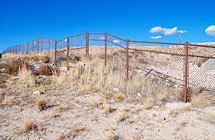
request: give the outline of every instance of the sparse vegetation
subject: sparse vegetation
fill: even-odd
[[[45,110],[46,104],[47,106],[47,102],[42,96],[38,96],[36,99],[36,106],[41,112],[44,108]]]
[[[118,122],[125,121],[128,117],[124,112],[120,112],[116,114],[116,121]]]
[[[33,129],[34,125],[32,121],[29,120],[29,118],[25,118],[22,124],[21,132],[24,133],[29,131]]]
[[[191,103],[195,106],[201,107],[210,105],[211,103],[207,98],[202,95],[193,95],[191,98]]]
[[[11,75],[16,75],[14,76],[18,75],[19,71],[22,69],[27,67],[28,66],[28,62],[27,64],[26,60],[22,59],[15,59],[17,60],[10,61],[4,65],[5,69],[4,72]]]

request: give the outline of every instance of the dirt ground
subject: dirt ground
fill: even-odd
[[[192,104],[176,109],[164,106],[170,102],[180,102],[177,100],[168,100],[169,96],[165,94],[153,95],[147,95],[139,90],[135,90],[138,86],[139,81],[130,84],[136,86],[129,89],[132,94],[122,92],[124,87],[111,85],[114,81],[109,81],[111,86],[105,87],[104,83],[100,83],[98,79],[92,79],[88,77],[89,81],[97,83],[102,85],[92,85],[84,88],[86,79],[81,79],[81,74],[89,73],[92,71],[94,75],[99,75],[99,73],[95,73],[95,69],[75,71],[81,65],[82,69],[83,62],[75,60],[70,66],[70,70],[60,70],[66,72],[56,76],[56,73],[52,75],[43,75],[31,69],[31,67],[38,68],[42,65],[47,65],[43,61],[27,59],[29,66],[28,70],[24,71],[19,70],[18,75],[5,74],[3,65],[1,68],[1,75],[4,75],[4,85],[0,89],[0,140],[54,140],[63,139],[68,140],[72,139],[77,140],[174,140],[215,140],[215,107],[213,103],[203,102],[201,98],[198,104]],[[65,80],[65,75],[68,71],[73,72],[73,76],[79,76],[75,78]],[[1,59],[1,64],[11,62],[14,58]],[[106,74],[96,77],[102,79]],[[72,80],[77,80],[78,84],[74,84]],[[34,82],[29,84],[29,79]],[[159,85],[153,85],[155,89]],[[115,71],[109,73],[114,75]],[[131,99],[131,95],[136,97]],[[49,66],[52,63],[47,62]],[[167,92],[173,92],[173,89]]]

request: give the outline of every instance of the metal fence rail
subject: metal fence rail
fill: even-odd
[[[107,33],[108,32],[102,33],[89,33],[88,32],[80,34],[64,38],[60,40],[56,41],[50,38],[39,38],[26,43],[21,45],[17,45],[6,49],[2,54],[11,53],[24,53],[29,54],[37,52],[38,53],[42,52],[50,56],[50,51],[54,51],[54,61],[57,61],[58,54],[61,53],[61,50],[65,51],[66,49],[67,64],[69,64],[70,50],[74,50],[85,49],[86,51],[86,58],[89,58],[91,42],[96,42],[96,45],[104,47],[104,64],[106,67],[107,61],[107,55],[108,43],[119,47],[123,49],[125,53],[126,59],[126,80],[129,80],[129,71],[133,70],[132,63],[134,63],[130,59],[130,53],[147,53],[163,55],[170,56],[174,56],[177,62],[181,62],[180,68],[176,71],[172,65],[173,72],[177,72],[181,73],[181,76],[173,78],[183,81],[182,86],[183,84],[183,90],[180,95],[182,100],[185,102],[189,101],[191,92],[190,88],[194,85],[198,85],[197,87],[201,88],[205,88],[207,90],[211,90],[215,89],[215,85],[209,88],[202,83],[195,80],[193,75],[197,75],[197,74],[190,72],[191,64],[198,59],[215,59],[213,52],[214,52],[215,46],[210,45],[196,44],[190,44],[187,42],[183,44],[181,43],[158,42],[142,41],[131,40],[127,39],[123,39],[114,35]],[[144,46],[146,45],[139,45],[141,44],[158,45],[173,45],[167,47],[178,47],[177,52],[172,52],[171,50],[163,49],[158,50],[154,49],[146,49]],[[152,69],[146,74],[148,75],[151,71],[157,72],[156,70]],[[140,47],[132,47],[135,44]],[[173,77],[170,73],[168,77]],[[148,66],[145,70],[150,69]],[[191,79],[192,83],[189,83]],[[214,83],[215,81],[209,81]],[[203,53],[206,51],[207,53]],[[201,75],[198,76],[201,77]],[[201,80],[201,78],[198,79]],[[207,81],[207,79],[204,80]]]

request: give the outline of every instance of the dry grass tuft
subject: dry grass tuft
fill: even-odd
[[[58,111],[60,112],[65,111],[69,109],[69,106],[67,105],[63,106],[54,107],[53,110]]]
[[[42,96],[38,96],[36,99],[36,106],[41,112],[44,108],[45,110],[46,104],[47,106],[47,102]]]
[[[27,68],[23,68],[21,71],[20,70],[18,74],[19,80],[19,81],[24,82],[26,84],[27,84],[28,87],[34,87],[36,83],[35,77],[34,76],[31,71],[26,69]]]
[[[169,98],[169,94],[166,92],[158,95],[159,100],[163,101]]]
[[[21,59],[17,59],[17,60],[10,61],[4,65],[5,69],[4,72],[11,75],[17,76],[19,71],[25,67],[25,69],[28,65],[28,64],[25,60]]]
[[[68,136],[66,134],[62,133],[58,136],[58,139],[61,140],[62,140],[66,138]]]
[[[105,113],[111,113],[116,110],[114,109],[108,104],[103,104],[104,112]]]
[[[197,67],[202,67],[200,66],[204,63],[209,59],[207,58],[197,58],[193,63],[193,64],[199,66]]]
[[[123,101],[125,98],[124,94],[120,92],[115,95],[115,99],[118,101]]]
[[[39,131],[42,131],[43,129],[43,127],[40,123],[37,127],[38,132]]]
[[[12,105],[12,103],[14,99],[14,97],[9,96],[5,96],[5,97],[2,103],[4,105]]]
[[[82,131],[85,131],[86,129],[86,128],[77,124],[73,127],[73,131],[77,132],[78,133]]]
[[[51,65],[43,65],[39,67],[38,71],[37,71],[39,75],[44,75],[48,76],[55,75],[59,76],[60,74],[60,70],[58,68],[50,66]]]
[[[177,115],[177,111],[175,109],[171,109],[168,114],[170,115],[168,116],[176,116]]]
[[[181,126],[185,126],[188,122],[184,120],[180,120],[182,121],[179,121],[179,125]]]
[[[129,117],[123,112],[119,112],[116,116],[116,121],[119,122],[124,121]]]
[[[42,56],[41,59],[42,62],[45,63],[50,63],[51,62],[51,58],[48,56]]]
[[[202,95],[195,95],[191,97],[191,103],[195,106],[202,107],[210,105],[211,103],[209,100]]]
[[[148,110],[152,108],[152,106],[148,104],[147,104],[142,107],[146,110]]]
[[[103,140],[116,140],[120,138],[111,131],[107,131],[109,132],[103,132]]]
[[[34,126],[32,121],[31,121],[27,118],[25,118],[22,124],[22,127],[21,132],[24,133],[29,131],[33,129]]]
[[[182,109],[182,111],[194,111],[195,109],[191,106],[184,106]]]

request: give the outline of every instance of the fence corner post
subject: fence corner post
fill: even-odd
[[[185,42],[185,47],[184,45],[185,51],[184,66],[185,66],[184,69],[185,67],[184,72],[184,90],[183,97],[183,101],[186,102],[188,101],[188,42]]]
[[[56,61],[57,49],[57,41],[55,41],[55,63]]]
[[[129,41],[127,38],[126,43],[126,80],[128,81],[129,65]]]
[[[107,60],[107,32],[105,32],[105,57],[104,58],[105,62],[105,66],[106,66]]]
[[[70,46],[69,36],[67,39],[67,65],[69,65],[69,47],[70,49],[69,44]]]

